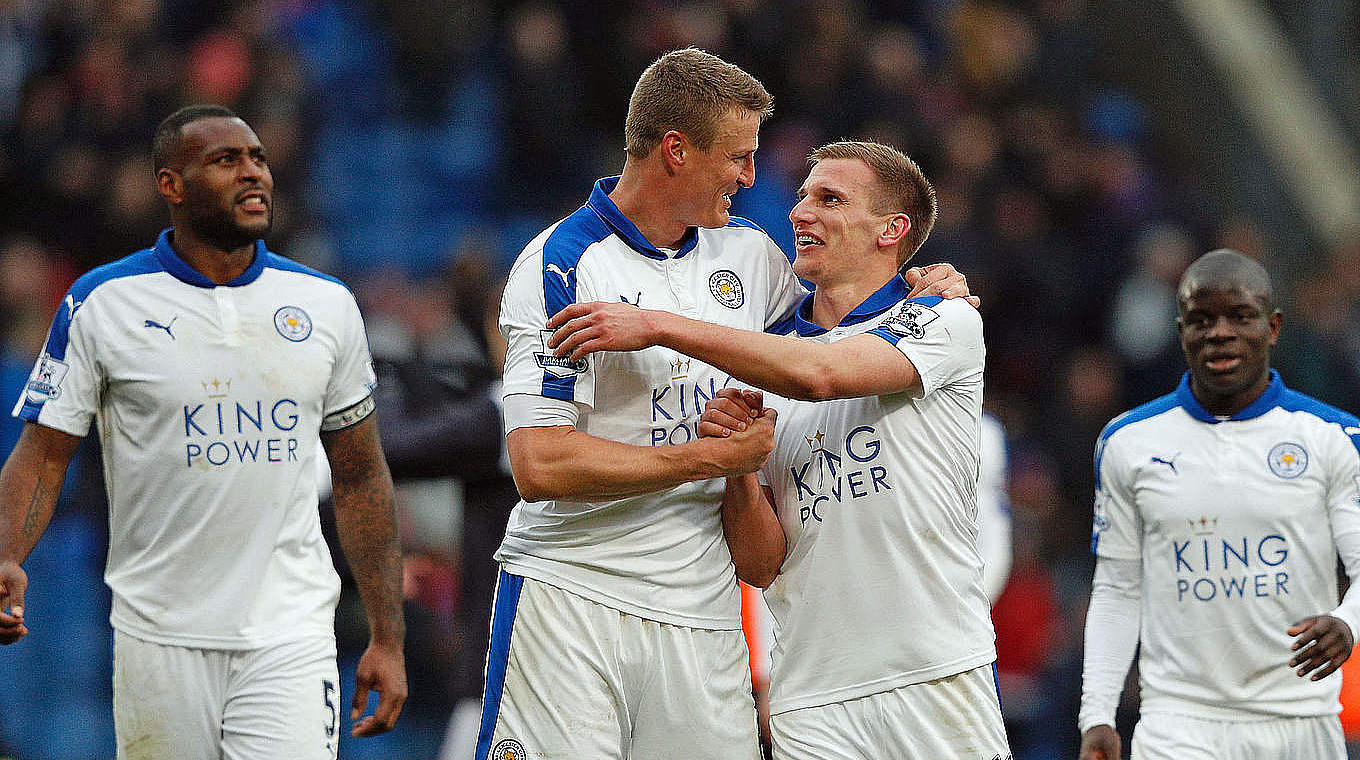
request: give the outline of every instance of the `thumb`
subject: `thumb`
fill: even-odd
[[[919,267],[910,267],[901,274],[908,285],[914,285],[921,279],[924,274],[924,270]]]

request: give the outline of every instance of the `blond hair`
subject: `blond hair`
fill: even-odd
[[[719,119],[736,109],[758,113],[762,121],[771,115],[773,99],[760,82],[740,68],[698,48],[686,48],[665,53],[642,73],[631,95],[625,126],[625,149],[630,157],[639,159],[651,154],[666,133],[673,130],[683,133],[700,149],[708,149],[716,137]]]
[[[852,159],[861,161],[872,171],[878,185],[873,211],[880,214],[905,213],[910,219],[910,229],[898,249],[898,266],[906,263],[923,244],[933,228],[938,212],[938,205],[935,190],[915,161],[897,149],[879,143],[856,141],[840,141],[821,146],[809,155],[809,164],[814,166],[821,161],[832,159]]]

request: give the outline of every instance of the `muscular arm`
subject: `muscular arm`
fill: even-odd
[[[337,530],[343,549],[357,583],[370,627],[370,643],[358,664],[352,718],[358,720],[370,689],[380,692],[380,702],[374,714],[356,723],[353,732],[357,737],[382,733],[394,726],[407,694],[403,650],[405,626],[402,608],[402,560],[398,541],[392,480],[381,452],[375,414],[350,427],[322,434],[321,439],[331,465]]]
[[[724,536],[730,550],[739,580],[764,589],[772,583],[786,557],[787,541],[777,516],[772,490],[761,485],[755,473],[726,478],[721,514]],[[769,425],[772,433],[776,415],[774,409],[763,409],[763,396],[759,391],[726,388],[718,390],[717,397],[707,402],[698,429],[700,435],[706,437],[727,437],[738,431],[740,425]]]
[[[36,544],[50,521],[70,461],[81,438],[33,423],[27,423],[12,453],[0,471],[0,644],[13,643],[27,633],[23,618],[27,577],[20,566]]]
[[[816,401],[879,395],[907,390],[921,383],[916,368],[900,351],[876,335],[858,335],[826,345],[704,322],[662,311],[639,309],[627,304],[599,302],[572,304],[550,319],[546,326],[558,329],[551,343],[560,355],[568,353],[576,359],[597,351],[628,351],[654,345],[666,346],[731,374],[734,378],[788,398]]]
[[[527,501],[559,500],[590,501],[622,498],[670,488],[686,482],[751,472],[760,467],[772,448],[772,430],[758,434],[754,428],[725,438],[705,438],[675,446],[638,446],[605,439],[582,432],[569,425],[543,427],[518,427],[507,435],[507,445],[513,474],[521,496]]]
[[[761,486],[755,473],[727,478],[721,514],[724,534],[732,555],[738,578],[752,586],[765,589],[773,582],[786,555],[787,547],[786,538],[777,518],[769,489]]]

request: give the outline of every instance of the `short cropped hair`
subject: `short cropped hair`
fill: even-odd
[[[1178,303],[1183,314],[1189,300],[1199,289],[1220,290],[1230,290],[1237,289],[1260,298],[1267,312],[1274,310],[1274,295],[1272,281],[1267,271],[1260,262],[1232,249],[1216,249],[1201,256],[1189,265],[1179,283],[1177,291]]]
[[[239,118],[234,112],[223,106],[211,104],[201,104],[183,107],[171,114],[162,121],[156,130],[152,146],[153,169],[158,171],[162,168],[176,168],[172,165],[178,160],[182,144],[182,130],[186,125],[206,118]]]
[[[737,109],[758,113],[762,121],[772,115],[773,99],[761,83],[740,68],[704,51],[691,47],[666,53],[644,70],[631,95],[625,126],[625,149],[630,157],[641,159],[650,154],[667,132],[674,130],[683,133],[700,149],[708,149],[716,138],[718,123],[723,116]]]
[[[822,146],[813,151],[809,158],[809,165],[814,166],[821,161],[832,159],[856,159],[869,167],[879,185],[873,212],[885,214],[904,212],[911,220],[910,228],[898,250],[898,266],[904,264],[917,252],[932,230],[938,214],[938,205],[935,190],[915,161],[899,150],[879,143],[855,141],[839,141]]]

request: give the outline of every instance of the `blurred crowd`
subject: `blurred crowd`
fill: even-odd
[[[465,651],[485,617],[491,554],[514,496],[499,459],[499,427],[478,422],[499,371],[494,320],[499,278],[531,235],[583,203],[593,180],[622,168],[622,124],[631,84],[646,64],[668,49],[694,44],[736,62],[761,79],[776,98],[776,114],[762,130],[755,187],[736,196],[734,212],[755,220],[791,252],[790,209],[811,148],[837,138],[876,139],[916,157],[939,190],[941,218],[915,263],[952,262],[981,297],[988,344],[988,407],[1008,428],[1015,556],[1010,585],[995,606],[1002,694],[1017,759],[1075,757],[1082,624],[1090,578],[1091,452],[1097,433],[1110,417],[1173,388],[1183,367],[1174,328],[1176,280],[1190,260],[1213,247],[1229,246],[1263,260],[1281,286],[1287,324],[1277,365],[1293,387],[1353,411],[1360,394],[1360,242],[1327,252],[1276,239],[1159,156],[1151,114],[1137,96],[1106,80],[1089,0],[630,0],[427,0],[0,0],[0,201],[8,211],[0,235],[0,391],[13,404],[64,290],[82,271],[150,244],[168,219],[154,186],[148,146],[157,121],[182,104],[210,101],[230,106],[255,127],[269,154],[279,197],[270,248],[345,279],[360,296],[389,407],[382,417],[400,484],[411,632],[412,699],[399,731],[382,739],[346,742],[341,757],[435,757],[453,705],[477,695],[480,653]],[[0,757],[85,758],[109,754],[106,594],[99,582],[104,530],[96,452],[85,452],[54,523],[32,561],[61,571],[29,571],[63,586],[30,592],[31,641],[0,653],[0,678],[30,686],[0,690]],[[341,645],[351,669],[365,633],[351,593],[340,609]],[[0,422],[0,456],[8,451],[19,427],[7,414]]]

